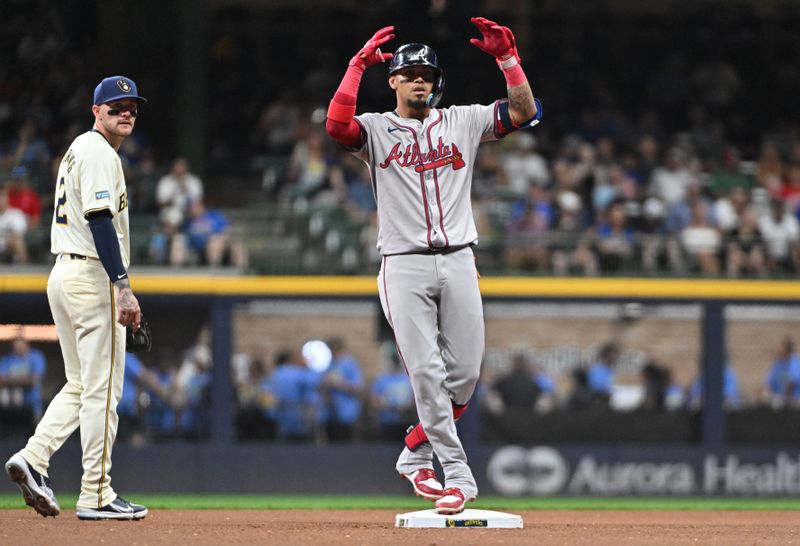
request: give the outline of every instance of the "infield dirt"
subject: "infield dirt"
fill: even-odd
[[[394,527],[395,511],[370,510],[307,511],[303,510],[154,510],[140,522],[86,522],[77,520],[73,511],[66,511],[56,518],[43,519],[31,510],[1,510],[0,515],[0,544],[27,545],[55,544],[59,546],[96,544],[129,545],[169,544],[214,545],[218,544],[333,545],[444,545],[453,544],[506,545],[591,544],[595,546],[627,544],[636,545],[699,545],[800,544],[800,512],[690,511],[522,511],[525,529],[400,529]]]

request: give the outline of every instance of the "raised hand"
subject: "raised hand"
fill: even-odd
[[[470,39],[471,43],[488,54],[493,56],[499,63],[514,57],[518,63],[520,59],[518,54],[514,35],[511,30],[507,27],[499,25],[495,22],[482,17],[472,17],[471,21],[483,35],[483,39],[481,40],[474,38]]]
[[[362,48],[348,63],[352,66],[359,66],[363,69],[374,64],[381,63],[391,60],[394,54],[390,53],[382,53],[379,47],[395,37],[394,30],[394,26],[387,26],[376,32],[365,44]]]

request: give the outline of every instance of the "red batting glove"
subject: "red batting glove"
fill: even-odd
[[[470,39],[471,43],[483,51],[495,57],[498,63],[503,67],[503,63],[514,57],[518,64],[520,60],[516,45],[515,38],[511,30],[507,27],[499,25],[495,22],[482,17],[472,17],[471,21],[483,35],[483,41],[475,38]]]
[[[360,51],[350,60],[349,65],[360,67],[362,70],[369,66],[391,60],[394,54],[390,53],[382,53],[379,47],[396,36],[393,34],[394,26],[387,26],[376,32],[371,39],[367,41]]]

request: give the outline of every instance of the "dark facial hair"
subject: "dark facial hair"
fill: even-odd
[[[413,100],[415,99],[407,99],[407,107],[413,110],[422,111],[427,107],[427,100],[425,99]]]

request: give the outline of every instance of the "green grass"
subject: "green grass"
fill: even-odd
[[[144,504],[151,509],[195,510],[210,509],[301,509],[308,510],[319,509],[350,510],[371,509],[409,511],[431,508],[431,503],[412,497],[402,496],[262,495],[184,494],[131,494],[130,500]],[[634,510],[640,511],[657,510],[755,510],[800,511],[800,499],[711,498],[528,498],[483,497],[469,507],[496,510]],[[10,509],[25,508],[19,494],[0,494],[0,509]],[[59,498],[62,509],[73,509],[77,495],[60,493]]]

